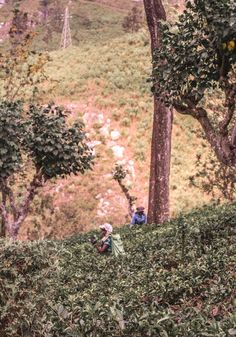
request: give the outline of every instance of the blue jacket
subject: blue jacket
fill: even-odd
[[[136,212],[135,212],[132,218],[131,225],[140,225],[147,224],[147,218],[145,214],[143,214],[145,213],[139,214]]]

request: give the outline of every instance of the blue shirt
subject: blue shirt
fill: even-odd
[[[140,214],[136,212],[135,212],[132,218],[131,225],[140,225],[147,224],[147,218],[145,214],[144,213]]]

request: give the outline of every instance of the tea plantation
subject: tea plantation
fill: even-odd
[[[161,227],[157,225],[144,226],[140,228],[130,229],[126,226],[115,231],[121,234],[125,246],[126,256],[100,256],[89,242],[90,233],[74,236],[63,241],[46,241],[26,243],[13,243],[1,241],[0,246],[0,337],[57,337],[61,336],[72,337],[148,337],[197,337],[210,336],[215,337],[236,336],[235,289],[235,272],[236,268],[235,245],[236,204],[228,206],[210,206],[196,210],[186,215],[182,215]]]

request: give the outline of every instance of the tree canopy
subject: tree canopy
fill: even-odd
[[[67,112],[64,108],[51,104],[44,106],[32,105],[26,113],[21,102],[0,102],[0,190],[2,194],[2,200],[0,207],[2,218],[10,235],[16,238],[21,224],[27,215],[29,210],[29,205],[34,197],[36,190],[44,184],[47,180],[58,177],[65,177],[71,174],[83,173],[92,167],[93,159],[92,152],[86,141],[86,136],[83,123],[78,121],[72,125],[68,125],[66,121]],[[25,189],[25,195],[20,202],[14,196],[12,187],[15,183],[16,174],[26,175],[27,168],[29,168],[31,177],[31,181]]]
[[[162,32],[162,46],[154,54],[153,86],[152,90],[157,97],[168,105],[172,105],[178,112],[191,115],[199,121],[203,128],[207,138],[220,160],[228,165],[235,165],[235,154],[230,146],[235,144],[235,137],[228,138],[229,131],[233,128],[234,121],[236,92],[236,78],[235,74],[236,58],[236,4],[234,0],[224,1],[200,0],[186,1],[186,8],[176,23],[171,23],[162,22],[161,28]],[[216,115],[210,116],[204,105],[206,96],[216,90],[221,91],[224,100],[223,104],[224,110],[216,122]],[[222,143],[226,144],[223,149]]]

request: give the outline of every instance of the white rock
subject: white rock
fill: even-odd
[[[130,166],[134,166],[134,161],[133,160],[129,160],[128,163]]]
[[[91,155],[95,157],[96,155],[96,149],[94,148],[92,148],[91,153]]]
[[[101,141],[95,141],[97,140],[89,142],[88,141],[87,145],[92,148],[94,148],[96,146],[101,144]]]
[[[85,114],[84,112],[83,118],[86,123],[89,119],[89,114],[87,111]]]
[[[109,173],[102,176],[106,179],[111,179],[112,178],[112,174],[110,173]]]
[[[106,125],[104,125],[101,129],[100,127],[100,132],[103,136],[108,137],[110,133],[109,131],[109,127]]]
[[[98,120],[99,123],[103,123],[104,121],[104,115],[102,114],[100,114],[97,116]]]
[[[55,188],[55,192],[58,193],[61,189],[63,186],[62,184],[58,184]]]
[[[114,141],[118,140],[120,137],[120,132],[117,130],[113,130],[115,131],[111,131],[111,139]]]
[[[126,165],[126,159],[121,160],[117,161],[117,164],[120,165]]]
[[[125,151],[124,147],[117,145],[113,146],[112,149],[113,153],[116,158],[123,158],[124,154],[124,149]]]

